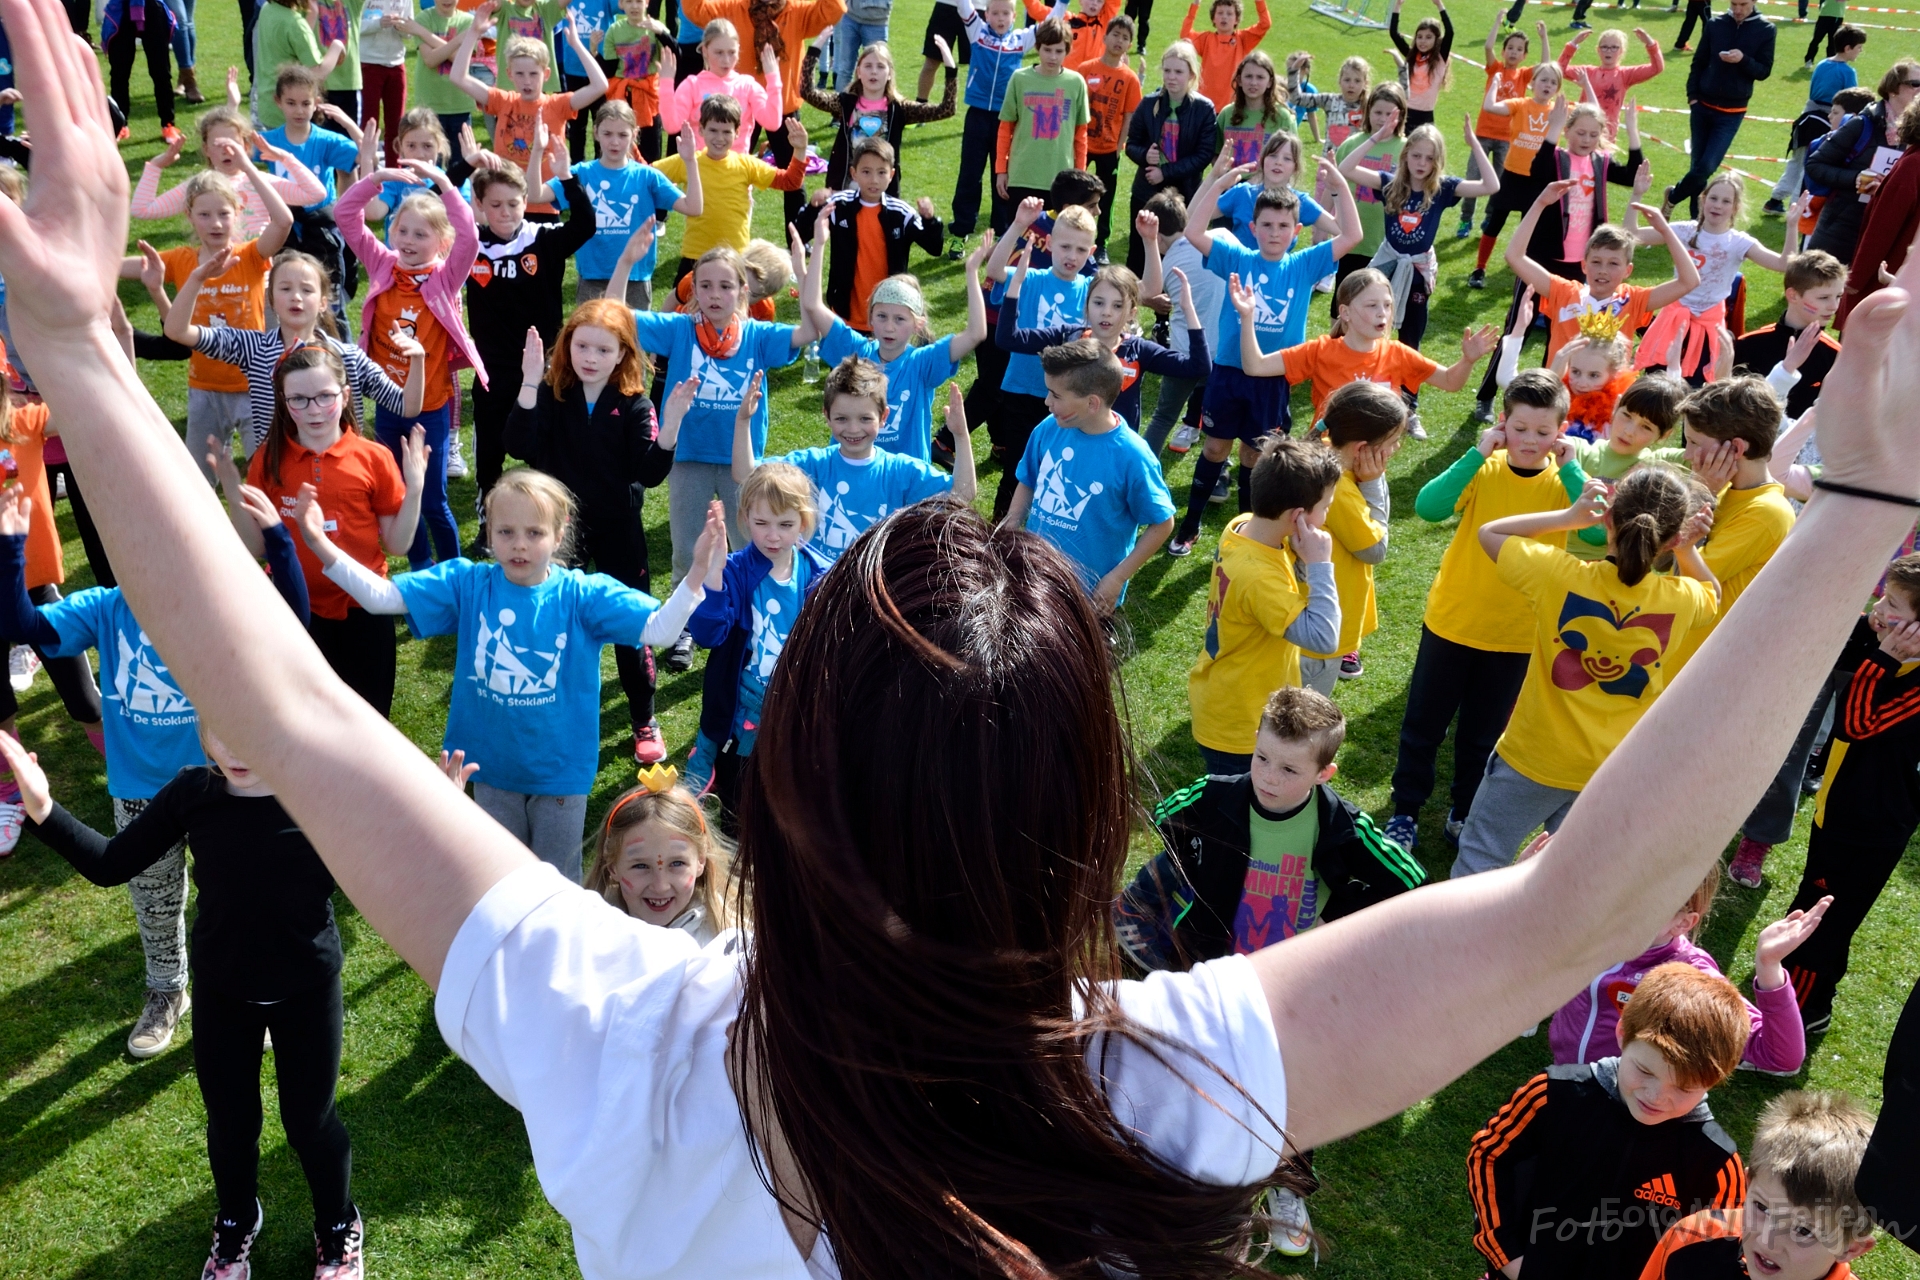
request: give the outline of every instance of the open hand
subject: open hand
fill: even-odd
[[[417,491],[424,488],[430,450],[426,443],[424,426],[417,424],[401,438],[401,469],[404,483],[409,491]]]
[[[709,503],[702,530],[696,541],[690,573],[697,575],[699,581],[710,587],[717,586],[722,577],[728,552],[728,533],[722,505],[716,500]]]
[[[51,811],[52,803],[48,781],[44,771],[38,764],[36,753],[30,752],[9,733],[0,732],[0,755],[12,773],[21,794],[21,801],[29,818],[36,822],[44,821]]]
[[[17,483],[0,490],[0,535],[11,536],[27,536],[30,530],[31,499]]]
[[[444,750],[440,752],[440,770],[464,792],[467,782],[481,768],[477,763],[467,764],[464,749],[457,749],[450,753]]]
[[[1256,296],[1252,290],[1242,286],[1237,273],[1230,273],[1228,283],[1231,303],[1239,314],[1243,323],[1251,323],[1255,312]]]
[[[241,484],[239,488],[240,507],[258,529],[264,530],[282,525],[283,520],[272,497],[253,485]]]
[[[1754,987],[1758,990],[1773,990],[1785,985],[1786,977],[1782,961],[1816,932],[1826,912],[1834,900],[1830,894],[1819,899],[1811,909],[1793,911],[1787,916],[1768,925],[1760,931],[1756,941]]]
[[[546,371],[546,359],[543,339],[535,327],[529,326],[526,332],[522,361],[522,385],[542,382]]]
[[[295,524],[310,549],[318,552],[319,547],[330,541],[327,537],[325,527],[325,517],[320,505],[317,490],[311,483],[303,483],[297,492],[293,515]]]

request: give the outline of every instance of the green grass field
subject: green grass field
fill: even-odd
[[[214,1200],[204,1157],[204,1116],[190,1066],[191,1014],[171,1052],[143,1064],[128,1059],[123,1041],[143,991],[140,952],[125,892],[96,890],[29,837],[0,877],[0,1273],[2,1277],[184,1277],[201,1264]],[[356,1197],[367,1219],[370,1267],[381,1277],[576,1275],[566,1226],[542,1199],[518,1118],[447,1051],[432,1021],[429,992],[341,899],[348,1019],[340,1105],[357,1150]],[[1548,1060],[1544,1036],[1518,1040],[1428,1102],[1319,1153],[1314,1217],[1330,1246],[1321,1274],[1387,1280],[1480,1274],[1461,1169],[1467,1139],[1516,1085]],[[1339,787],[1371,810],[1383,810],[1423,600],[1451,528],[1424,525],[1411,514],[1415,491],[1474,441],[1469,395],[1428,395],[1422,408],[1433,440],[1403,448],[1394,464],[1392,552],[1379,574],[1381,630],[1366,643],[1366,675],[1338,691],[1350,722]],[[1790,1083],[1847,1089],[1876,1102],[1884,1047],[1914,974],[1918,867],[1906,862],[1861,934],[1830,1034],[1814,1040],[1803,1077],[1792,1083],[1741,1073],[1715,1093],[1716,1110],[1744,1146],[1759,1107]],[[1136,741],[1158,787],[1178,786],[1200,771],[1189,730],[1184,678],[1200,633],[1211,544],[1226,511],[1214,508],[1198,556],[1155,560],[1136,580],[1126,610],[1134,651],[1124,670]],[[49,765],[59,797],[101,828],[110,826],[102,766],[43,678],[22,699],[21,733]],[[307,1190],[268,1101],[261,1165],[267,1228],[255,1255],[259,1275],[276,1280],[309,1274]],[[1785,909],[1798,879],[1805,836],[1775,852],[1763,892],[1729,888],[1703,938],[1737,982],[1749,978],[1754,932]],[[1461,326],[1500,320],[1509,280],[1497,263],[1484,294],[1464,289],[1473,241],[1441,241],[1442,280],[1426,349],[1444,364],[1454,358]],[[403,643],[395,722],[425,750],[437,749],[451,680],[452,640]],[[1314,51],[1323,89],[1344,56],[1357,51],[1389,70],[1384,31],[1349,28],[1284,0],[1264,47],[1278,59],[1297,47]],[[904,192],[948,208],[961,131],[956,119],[914,129],[904,150]],[[773,449],[824,443],[828,434],[813,389],[791,369],[774,377]],[[609,654],[595,818],[632,777],[624,708]],[[1754,115],[1791,118],[1803,103],[1807,72],[1797,66],[1808,28],[1787,23],[1779,34],[1780,62],[1753,102]],[[237,12],[218,0],[198,13],[202,85],[240,60]],[[698,709],[699,669],[662,680],[659,709],[675,753],[690,745]],[[1871,31],[1860,74],[1869,85],[1920,29],[1920,8]],[[959,264],[919,261],[943,333],[963,315]],[[131,173],[160,146],[144,64],[135,68],[134,140],[124,148]],[[904,80],[911,81],[930,0],[903,0],[894,13]],[[1462,62],[1441,110],[1459,172],[1458,121],[1474,107],[1481,76]],[[1592,15],[1597,28],[1637,21],[1670,46],[1680,19],[1659,7],[1618,15],[1603,3]],[[1488,0],[1459,4],[1456,51],[1474,58],[1495,10]],[[142,368],[165,411],[184,422],[185,365]],[[1912,1254],[1887,1244],[1856,1268],[1872,1280],[1920,1276]],[[1733,149],[1744,156],[1780,153],[1787,126],[1750,120]],[[1684,56],[1639,95],[1649,106],[1683,107]],[[1749,324],[1777,315],[1779,279],[1757,270],[1750,277]],[[669,551],[664,488],[646,506],[656,571],[664,582]],[[1451,862],[1431,806],[1418,854],[1436,876]],[[1183,10],[1161,0],[1149,40],[1156,54],[1176,33]],[[1765,190],[1749,185],[1749,226],[1777,246],[1782,224],[1755,216]],[[92,582],[77,540],[66,522],[70,590]],[[1679,152],[1648,144],[1661,184],[1685,170]],[[1648,115],[1647,133],[1684,143],[1683,116]],[[161,247],[185,242],[182,224],[135,227]],[[124,293],[137,325],[158,328],[137,284]],[[762,200],[757,230],[778,239],[776,203]],[[1168,454],[1176,498],[1183,501],[1189,463]],[[1642,281],[1668,273],[1663,254],[1642,254]],[[456,481],[455,510],[472,521],[473,487]],[[1568,14],[1556,6],[1544,12],[1561,40]],[[1793,11],[1770,0],[1763,14],[1786,21]],[[183,181],[197,157],[189,155],[167,182]],[[1740,161],[1771,180],[1779,165]],[[674,262],[677,226],[660,256]]]

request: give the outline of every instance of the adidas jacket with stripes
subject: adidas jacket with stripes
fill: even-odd
[[[1680,1219],[1705,1209],[1730,1209],[1742,1205],[1748,1179],[1733,1140],[1717,1125],[1705,1100],[1685,1116],[1652,1126],[1636,1121],[1619,1095],[1616,1057],[1596,1063],[1552,1067],[1523,1085],[1471,1141],[1467,1158],[1468,1191],[1475,1212],[1474,1244],[1495,1271],[1519,1257],[1524,1275],[1565,1280],[1618,1280],[1639,1276],[1663,1234]]]
[[[1250,860],[1250,817],[1253,795],[1250,775],[1205,777],[1165,798],[1153,814],[1165,849],[1146,864],[1113,904],[1116,928],[1128,957],[1143,970],[1180,969],[1228,954],[1233,948],[1232,926],[1238,910]],[[1313,868],[1325,890],[1320,920],[1337,919],[1423,884],[1427,875],[1418,861],[1379,831],[1368,816],[1323,784],[1316,788],[1318,834],[1313,853]]]

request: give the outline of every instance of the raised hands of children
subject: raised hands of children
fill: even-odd
[[[1789,345],[1782,359],[1783,366],[1790,373],[1798,371],[1820,342],[1823,332],[1821,325],[1816,323],[1806,325]]]
[[[1576,76],[1582,87],[1583,93],[1583,100],[1595,100],[1597,96],[1594,91],[1587,71],[1585,67],[1577,66],[1574,69]],[[1584,36],[1588,33],[1583,31],[1580,35]]]
[[[1534,200],[1534,207],[1543,209],[1560,201],[1579,185],[1580,179],[1572,178],[1548,183]]]
[[[500,7],[500,0],[484,0],[472,10],[472,23],[473,27],[483,32],[487,22],[494,18]]]
[[[240,507],[256,527],[263,530],[283,525],[283,519],[273,499],[262,490],[254,486],[242,483],[239,487]]]
[[[1311,521],[1306,511],[1297,509],[1292,512],[1290,537],[1295,553],[1302,562],[1309,564],[1331,562],[1332,539],[1325,529]]]
[[[444,750],[440,752],[440,769],[463,793],[470,778],[481,769],[477,763],[467,763],[464,750],[457,749],[450,753]]]
[[[736,411],[736,423],[751,420],[758,410],[762,396],[763,372],[756,371],[751,377],[747,387],[742,396]]]
[[[1390,138],[1395,137],[1398,131],[1399,114],[1397,108],[1391,113],[1389,120],[1371,133],[1369,140],[1369,148],[1380,145]]]
[[[1576,460],[1583,443],[1579,438],[1565,434],[1560,434],[1552,446],[1557,465],[1564,466]],[[1611,482],[1606,482],[1607,491],[1611,493]]]
[[[424,357],[426,353],[424,348],[410,332],[403,328],[397,322],[390,331],[388,337],[389,345],[400,355],[410,360],[417,357]]]
[[[414,175],[414,181],[446,190],[451,185],[444,171],[429,162],[411,158],[402,158],[399,162],[409,174]]]
[[[317,106],[316,110],[318,114],[345,126],[350,130],[357,131],[357,123],[339,107],[331,102],[322,100]]]
[[[27,496],[21,484],[13,484],[0,491],[0,536],[26,536],[30,531],[31,498]]]
[[[137,249],[142,259],[141,282],[150,294],[164,287],[166,267],[156,248],[144,240],[137,241]]]
[[[786,125],[786,135],[795,156],[804,156],[808,145],[808,135],[798,116],[788,117]]]
[[[1605,480],[1596,477],[1588,479],[1579,497],[1570,505],[1569,512],[1578,518],[1579,524],[1575,527],[1584,528],[1601,523],[1610,504],[1610,488]],[[1562,436],[1559,441],[1578,444],[1570,437]]]
[[[932,199],[923,196],[916,200],[916,209],[923,220],[931,220],[937,217],[937,211]]]
[[[943,65],[947,70],[952,71],[957,67],[956,57],[950,45],[942,36],[935,34],[932,39]]]
[[[1218,180],[1236,167],[1234,160],[1234,148],[1223,145],[1209,171],[1209,179]],[[1149,149],[1148,160],[1150,164],[1154,162],[1157,147]]]
[[[677,79],[677,58],[672,41],[660,41],[659,50],[655,63],[663,88],[674,85]],[[830,27],[823,37],[831,34],[832,28]]]
[[[760,75],[764,76],[778,67],[778,56],[774,48],[770,43],[761,47],[759,58]]]
[[[1592,35],[1591,29],[1583,29],[1575,32],[1571,39],[1570,43],[1576,48]]]
[[[1756,990],[1776,990],[1785,985],[1787,980],[1783,960],[1815,933],[1834,898],[1827,894],[1808,909],[1791,911],[1787,916],[1768,925],[1761,930],[1756,939],[1754,985]]]
[[[696,541],[690,571],[706,589],[717,590],[724,582],[724,569],[728,553],[728,535],[723,506],[717,499],[709,502],[703,527]]]
[[[1713,346],[1712,381],[1728,380],[1732,375],[1734,360],[1734,337],[1726,327],[1720,326],[1715,328],[1712,335]]]
[[[1665,215],[1655,206],[1639,201],[1634,201],[1628,206],[1647,221],[1648,225],[1657,231],[1664,232],[1668,225]]]
[[[1633,203],[1641,203],[1640,199],[1650,190],[1653,184],[1653,175],[1650,163],[1643,161],[1635,173],[1632,186],[1632,191],[1634,199]]]
[[[424,426],[417,424],[401,438],[400,466],[405,486],[410,493],[423,490],[426,478],[429,457],[431,450],[426,441]]]
[[[408,169],[395,166],[386,166],[373,171],[369,177],[383,183],[392,182],[408,185],[421,185],[425,180]],[[405,164],[417,163],[403,159],[400,163]]]
[[[1715,512],[1712,503],[1705,503],[1696,510],[1690,513],[1674,540],[1674,547],[1688,546],[1696,547],[1706,539],[1711,532]]]
[[[1477,135],[1475,125],[1475,118],[1472,112],[1463,112],[1463,138],[1466,146],[1471,153],[1477,142]]]
[[[1879,636],[1881,650],[1897,661],[1905,662],[1920,658],[1920,622],[1893,622]]]
[[[296,159],[288,151],[269,142],[262,138],[256,138],[255,149],[261,160],[270,163],[277,163],[291,171],[290,165]],[[228,141],[222,138],[215,141]]]
[[[1632,34],[1645,46],[1651,46],[1657,43],[1645,29],[1636,27],[1632,30]]]
[[[669,447],[664,440],[670,434],[677,438],[678,429],[686,414],[690,411],[701,382],[696,378],[689,378],[672,387],[664,401],[662,419],[662,447]]]
[[[1177,266],[1166,270],[1166,277],[1169,284],[1177,284],[1179,302],[1189,331],[1200,327],[1189,282],[1184,270]]]
[[[1242,286],[1237,272],[1229,274],[1228,281],[1229,299],[1244,323],[1251,323],[1255,312],[1256,296],[1253,290]]]
[[[238,255],[230,245],[220,250],[218,254],[198,263],[189,275],[189,279],[197,279],[197,283],[202,284],[207,280],[222,276],[238,263]]]
[[[228,105],[238,108],[242,99],[239,81],[240,75],[239,66],[231,65],[227,68],[226,77],[226,98]]]
[[[956,440],[967,438],[971,429],[968,423],[965,408],[965,397],[957,380],[949,383],[947,402],[944,413],[945,424]]]
[[[1531,325],[1535,308],[1536,292],[1533,286],[1529,285],[1524,289],[1519,306],[1516,310],[1515,319],[1508,336],[1523,339]]]
[[[1470,326],[1463,330],[1461,348],[1463,358],[1477,361],[1492,352],[1498,345],[1500,333],[1496,325],[1489,324],[1476,329]]]
[[[1720,441],[1696,437],[1686,447],[1685,459],[1689,467],[1711,492],[1717,494],[1730,484],[1737,474],[1739,463],[1744,458],[1747,446],[1744,440]]]
[[[832,227],[832,207],[822,202],[815,219],[813,240],[814,252],[821,252],[829,241]]]
[[[1022,200],[1015,211],[1012,223],[1013,233],[1023,232],[1034,224],[1045,211],[1044,201],[1037,197],[1027,197]]]
[[[1490,457],[1492,453],[1506,445],[1504,421],[1493,424],[1483,431],[1476,443],[1476,448],[1485,457]]]
[[[303,483],[297,492],[293,513],[293,520],[309,547],[317,552],[319,547],[329,541],[326,535],[324,514],[320,504],[316,487],[310,483]]]
[[[621,256],[627,257],[636,262],[644,258],[651,248],[657,233],[657,219],[649,214],[634,230],[623,247]]]
[[[9,733],[0,732],[0,755],[12,772],[28,817],[37,823],[44,820],[51,812],[52,800],[48,779],[37,761],[37,754],[29,751]]]
[[[546,370],[546,355],[543,340],[536,327],[529,326],[526,332],[522,360],[522,386],[526,386],[539,383],[544,379]]]
[[[185,145],[186,137],[185,133],[177,133],[161,152],[149,162],[159,169],[166,169],[176,162],[181,154]],[[8,89],[0,92],[0,107],[16,104],[19,100],[17,90]],[[215,142],[229,142],[232,140],[221,138]]]
[[[205,442],[208,451],[205,456],[205,460],[223,490],[233,500],[238,501],[243,482],[230,449],[217,437],[209,435]]]
[[[677,148],[684,165],[691,171],[697,160],[701,145],[691,123],[684,125],[677,138]]]
[[[1135,218],[1135,228],[1143,242],[1157,242],[1159,231],[1159,221],[1157,215],[1150,211],[1142,210]]]
[[[994,233],[989,229],[983,233],[979,242],[967,255],[966,264],[969,271],[977,273],[991,254],[996,240]]]
[[[1554,374],[1564,377],[1573,355],[1591,346],[1590,340],[1584,335],[1577,335],[1567,341],[1555,355],[1548,367]]]

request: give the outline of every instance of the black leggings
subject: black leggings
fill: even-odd
[[[1844,18],[1823,15],[1816,18],[1815,27],[1805,55],[1805,61],[1815,61],[1816,51],[1822,49],[1824,44],[1843,24]]]
[[[393,616],[370,614],[358,605],[349,605],[346,618],[337,620],[313,615],[309,623],[309,634],[337,675],[384,717],[390,715],[394,694],[397,660],[397,643]]]
[[[1675,42],[1674,49],[1686,48],[1696,23],[1700,24],[1703,29],[1711,16],[1709,0],[1687,0],[1682,28]]]
[[[1399,739],[1399,753],[1391,784],[1394,815],[1417,816],[1435,786],[1438,750],[1456,716],[1453,781],[1451,794],[1453,815],[1463,819],[1470,810],[1494,746],[1506,726],[1527,671],[1529,654],[1487,651],[1447,640],[1423,626]]]
[[[156,109],[163,126],[174,123],[174,91],[171,68],[170,29],[166,6],[159,0],[144,0],[144,30],[137,30],[133,22],[132,0],[128,0],[128,8],[107,47],[110,77],[110,96],[123,113],[131,119],[130,77],[137,46],[144,49],[148,71],[154,87]]]
[[[1119,151],[1106,153],[1094,153],[1088,155],[1088,169],[1100,178],[1105,187],[1097,222],[1097,251],[1107,252],[1111,236],[1111,215],[1118,197],[1116,189],[1119,164]]]
[[[70,464],[60,463],[47,466],[50,493],[55,477],[64,477],[67,497],[82,544],[97,585],[110,588],[117,586],[117,581]]]
[[[316,1227],[330,1226],[352,1217],[350,1139],[334,1105],[342,1048],[342,987],[337,974],[320,987],[270,1004],[253,1003],[211,991],[200,981],[195,984],[193,1051],[196,1075],[208,1117],[207,1147],[220,1213],[243,1222],[253,1222],[258,1191],[259,1138],[262,1126],[261,1075],[264,1033],[272,1032],[280,1120],[309,1184]]]
[[[1148,31],[1152,8],[1152,0],[1126,0],[1125,13],[1136,22],[1136,33],[1135,50],[1140,51],[1146,50],[1148,39]]]
[[[1816,824],[1810,830],[1804,874],[1790,910],[1807,910],[1828,893],[1835,898],[1817,931],[1788,957],[1788,973],[1805,1021],[1812,1022],[1831,1014],[1836,988],[1847,972],[1851,942],[1901,860],[1913,833],[1911,829],[1898,835],[1857,835]]]
[[[588,508],[580,521],[573,565],[584,569],[590,561],[595,570],[643,593],[651,590],[646,540],[640,512],[632,510],[601,512]],[[619,680],[628,700],[632,726],[637,731],[652,722],[657,674],[651,648],[615,644],[614,655]]]
[[[485,496],[503,472],[507,455],[504,440],[505,423],[519,392],[519,384],[511,378],[494,378],[492,388],[483,387],[476,376],[471,386],[474,421],[476,500],[479,510],[483,512]],[[511,364],[495,363],[490,352],[482,355],[489,368],[511,368]]]
[[[34,649],[71,718],[84,725],[98,725],[102,718],[100,695],[85,654],[53,658],[35,645]],[[12,719],[18,712],[17,696],[9,682],[0,688],[0,720]],[[35,605],[49,605],[62,599],[58,587],[49,584],[28,589],[28,596]],[[11,642],[0,641],[0,666],[4,666],[13,646]]]

